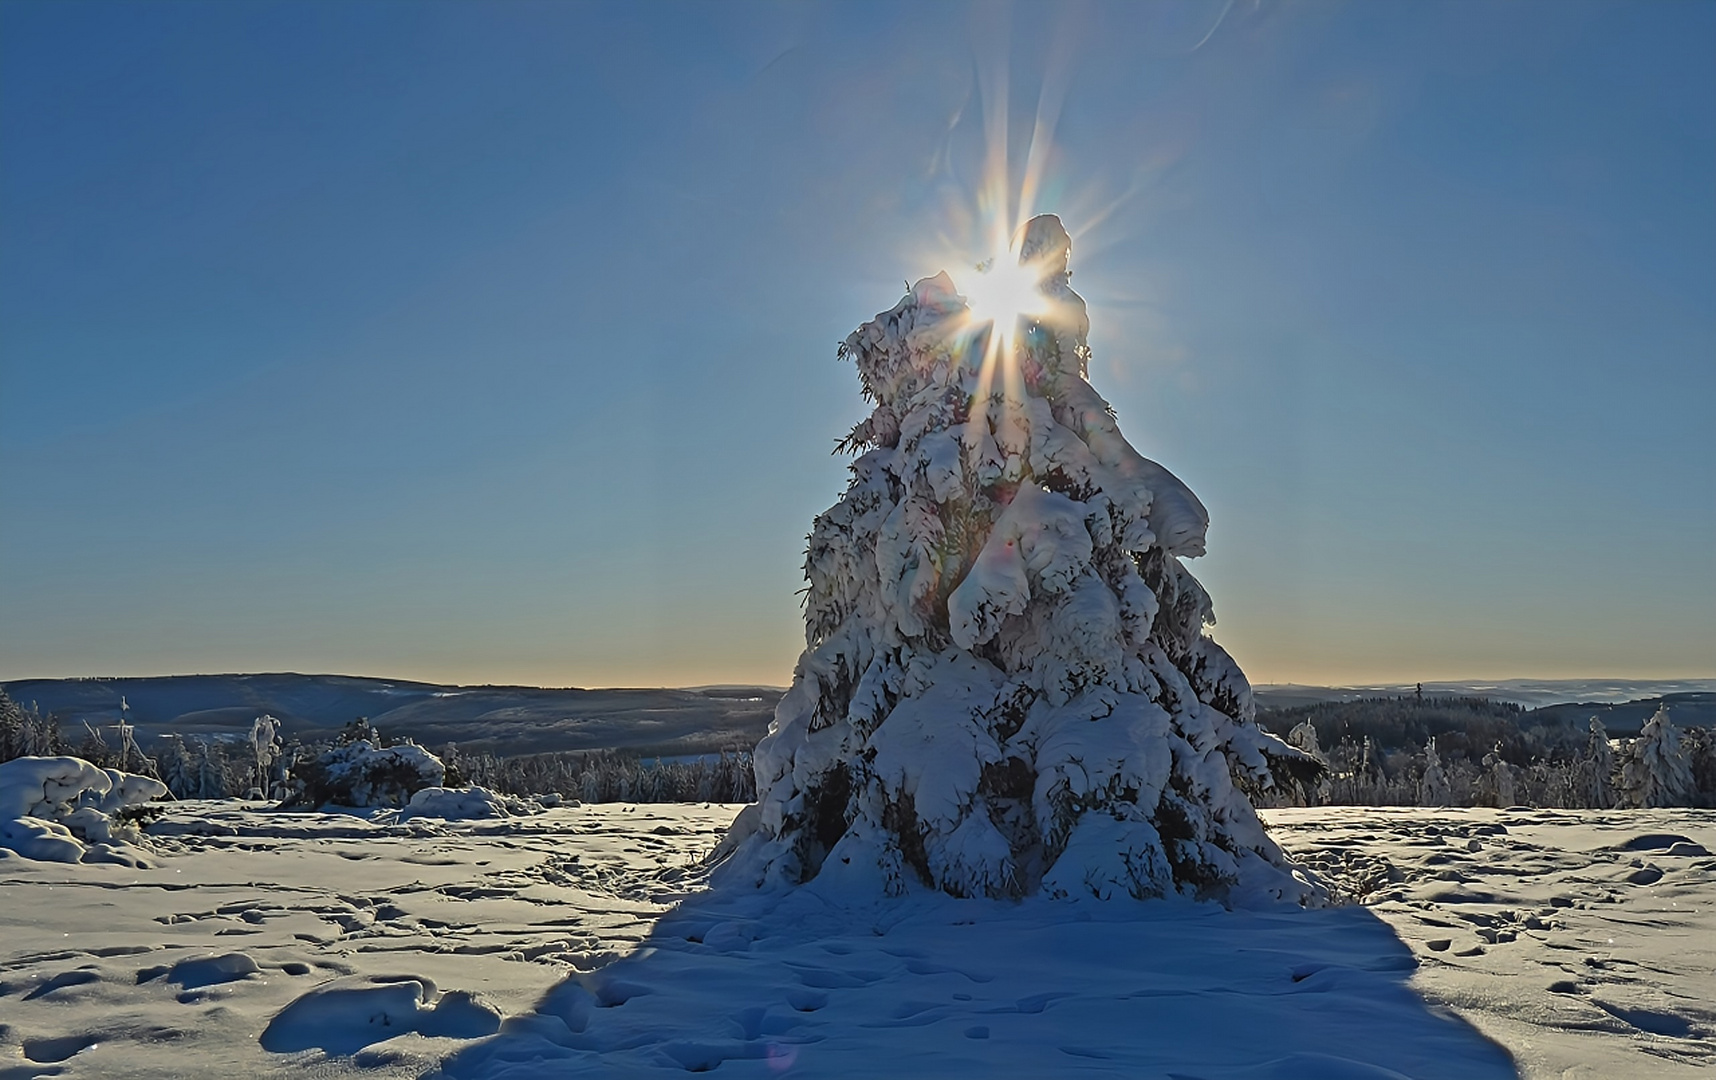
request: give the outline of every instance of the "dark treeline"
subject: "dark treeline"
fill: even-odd
[[[68,737],[56,717],[18,706],[0,688],[0,762],[23,756],[77,756],[101,767],[140,773],[162,780],[176,798],[216,798],[291,799],[302,786],[301,781],[331,749],[361,739],[383,748],[391,742],[361,717],[333,738],[308,743],[283,741],[273,720],[259,717],[248,736],[165,735],[150,742],[146,753],[124,722],[99,727],[85,726]],[[450,743],[440,752],[447,787],[473,784],[511,795],[555,794],[585,802],[750,802],[756,796],[750,751],[729,751],[688,761],[662,761],[620,751],[579,751],[507,756],[462,753]]]
[[[450,772],[467,782],[507,794],[526,795],[551,792],[588,802],[708,802],[747,803],[755,800],[755,781],[750,751],[729,751],[688,761],[659,761],[615,751],[571,751],[500,757],[490,754],[462,755],[450,744],[440,755]]]
[[[1555,749],[1570,750],[1584,745],[1584,729],[1559,723],[1553,732],[1522,724],[1526,712],[1518,705],[1473,697],[1403,697],[1376,697],[1344,702],[1327,702],[1289,708],[1258,710],[1258,723],[1283,738],[1301,723],[1311,722],[1326,747],[1348,742],[1361,746],[1366,738],[1385,751],[1421,747],[1433,736],[1442,753],[1480,757],[1501,747],[1505,760],[1520,766]]]

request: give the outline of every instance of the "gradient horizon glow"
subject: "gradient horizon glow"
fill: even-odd
[[[1030,212],[1058,213],[1074,237],[1073,284],[1090,303],[1093,381],[1133,445],[1183,478],[1211,510],[1209,555],[1192,563],[1221,619],[1213,631],[1255,682],[1345,683],[1512,677],[1672,677],[1716,674],[1716,4],[1582,2],[1065,4],[5,3],[0,23],[0,678],[298,670],[456,682],[602,686],[788,682],[802,639],[798,591],[804,534],[844,486],[846,460],[828,452],[863,413],[856,376],[833,352],[850,329],[899,300],[904,282],[946,270],[961,285]]]

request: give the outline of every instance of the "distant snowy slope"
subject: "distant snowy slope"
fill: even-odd
[[[497,686],[462,687],[346,676],[283,674],[262,674],[19,681],[3,684],[14,700],[57,715],[68,729],[85,721],[98,726],[118,720],[122,696],[141,735],[246,733],[254,717],[266,713],[282,720],[287,735],[302,737],[336,730],[363,715],[385,734],[435,745],[452,741],[471,749],[513,753],[609,748],[640,748],[669,754],[752,746],[763,736],[781,690],[761,687],[722,687],[697,690],[643,689],[595,690]]]
[[[1679,694],[1716,694],[1716,678],[1689,678],[1685,679],[1578,679],[1556,680],[1527,679],[1450,681],[1427,681],[1421,684],[1425,695],[1481,697],[1496,701],[1510,702],[1531,710],[1572,703],[1616,705]],[[1260,708],[1284,708],[1329,701],[1342,701],[1374,696],[1415,693],[1419,684],[1401,683],[1336,687],[1293,684],[1261,684],[1253,687],[1255,699]]]

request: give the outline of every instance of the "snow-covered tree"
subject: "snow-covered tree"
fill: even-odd
[[[0,686],[0,763],[26,754],[26,720],[22,709],[9,697],[4,688]]]
[[[454,742],[448,742],[439,756],[444,768],[444,784],[448,787],[462,787],[468,783],[468,770],[463,757]]]
[[[1317,805],[1328,803],[1331,792],[1327,756],[1321,748],[1317,731],[1312,721],[1308,718],[1291,728],[1285,740],[1323,767],[1316,781],[1294,785],[1286,794],[1290,804]]]
[[[1287,735],[1287,742],[1302,751],[1308,756],[1320,761],[1325,761],[1326,759],[1320,747],[1318,733],[1312,721],[1307,719],[1292,728]]]
[[[1451,804],[1452,799],[1450,782],[1443,766],[1435,744],[1435,740],[1432,736],[1425,744],[1425,766],[1419,783],[1418,798],[1419,805],[1433,807],[1445,807]]]
[[[275,797],[274,765],[281,760],[284,750],[279,721],[266,714],[255,719],[250,733],[249,744],[254,766],[248,798],[262,799]]]
[[[197,745],[193,739],[190,743],[177,733],[171,733],[161,737],[156,746],[156,759],[159,776],[174,796],[180,798],[196,797],[201,763],[196,759]]]
[[[1513,770],[1507,761],[1502,757],[1499,750],[1486,755],[1483,761],[1486,773],[1486,784],[1496,807],[1503,807],[1517,805],[1516,785]]]
[[[1371,736],[1365,735],[1363,741],[1363,750],[1360,771],[1367,776],[1380,779],[1385,775],[1382,764],[1383,756],[1380,748]]]
[[[1626,804],[1635,807],[1690,806],[1695,788],[1690,762],[1682,747],[1679,731],[1671,721],[1666,706],[1661,706],[1643,726],[1639,738],[1633,741],[1622,767],[1621,787]]]
[[[982,322],[946,274],[918,281],[900,303],[848,336],[839,353],[854,362],[872,411],[842,444],[858,454],[845,495],[814,522],[805,559],[807,648],[755,758],[759,803],[735,825],[733,869],[757,881],[802,882],[823,875],[896,894],[920,882],[959,896],[1224,894],[1238,880],[1300,899],[1314,892],[1266,835],[1245,793],[1315,778],[1317,762],[1256,726],[1248,681],[1204,629],[1213,622],[1210,598],[1180,560],[1204,553],[1207,512],[1189,488],[1122,438],[1114,413],[1089,382],[1086,305],[1068,284],[1070,240],[1056,217],[1040,216],[1027,225],[1018,251],[1034,313]]]
[[[1582,782],[1584,806],[1597,809],[1607,809],[1613,807],[1616,801],[1613,781],[1614,767],[1614,757],[1607,731],[1598,717],[1592,716],[1589,721],[1589,734],[1585,758],[1582,764]]]
[[[227,797],[235,792],[242,793],[244,789],[234,782],[231,769],[224,755],[220,753],[218,745],[212,740],[202,742],[197,755],[197,770],[194,798],[218,799]]]

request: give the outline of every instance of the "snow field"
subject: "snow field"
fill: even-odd
[[[712,849],[737,808],[641,807],[566,808],[535,816],[450,822],[421,818],[391,825],[394,814],[278,814],[261,803],[177,802],[146,838],[150,867],[47,863],[0,851],[0,1077],[241,1077],[288,1075],[417,1076],[465,1039],[496,1027],[501,1015],[525,1011],[567,971],[594,968],[639,945],[663,910],[683,895],[675,884],[687,862]],[[297,1007],[307,994],[336,990],[367,991]]]
[[[1716,811],[1687,809],[1595,811],[1325,807],[1265,811],[1272,833],[1287,850],[1363,896],[1366,909],[1388,923],[1421,962],[1410,985],[1431,1000],[1452,1008],[1513,1053],[1525,1077],[1581,1078],[1688,1077],[1710,1075],[1716,1062]]]
[[[0,857],[0,1077],[450,1076],[747,1076],[1502,1077],[1556,1077],[1701,1076],[1716,1064],[1716,1017],[1707,988],[1716,953],[1716,813],[1687,810],[1593,812],[1331,808],[1265,811],[1276,839],[1364,904],[1308,911],[1285,907],[1232,911],[1179,898],[1148,901],[958,900],[921,890],[883,903],[853,905],[814,883],[778,894],[710,887],[695,861],[716,846],[739,807],[597,805],[491,820],[393,822],[393,815],[280,814],[233,801],[179,804],[149,831],[149,868]]]

